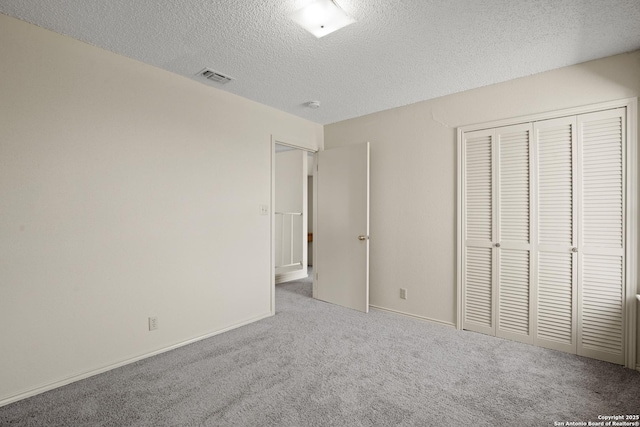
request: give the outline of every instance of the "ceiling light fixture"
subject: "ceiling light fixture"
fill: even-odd
[[[333,0],[317,0],[289,15],[291,19],[318,38],[320,38],[346,26],[356,21],[347,15]]]
[[[306,103],[306,105],[307,107],[313,109],[318,109],[320,106],[320,102],[318,101],[310,101]]]

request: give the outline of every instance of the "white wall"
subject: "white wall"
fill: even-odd
[[[275,244],[276,266],[290,264],[292,249],[293,249],[293,262],[303,262],[301,267],[282,269],[277,269],[276,274],[283,271],[300,270],[304,271],[306,276],[307,256],[306,234],[307,230],[307,152],[300,150],[292,150],[275,153],[275,212],[302,212],[302,216],[275,215]],[[293,248],[291,246],[291,220],[293,220]]]
[[[456,317],[456,127],[471,124],[556,110],[640,95],[640,51],[636,51],[444,97],[332,124],[325,127],[325,149],[367,141],[371,142],[371,227],[370,302],[374,305],[454,325]],[[408,288],[408,300],[399,299],[399,287]]]
[[[271,133],[285,136],[316,149],[322,145],[322,126],[10,18],[0,14],[0,306],[0,404],[61,381],[270,314],[270,216],[259,216],[259,204],[271,204]],[[147,317],[158,316],[160,328],[154,332],[147,331]]]

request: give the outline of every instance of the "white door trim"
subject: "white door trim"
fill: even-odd
[[[272,134],[270,148],[270,166],[271,170],[270,187],[270,193],[271,191],[269,214],[270,220],[270,294],[270,314],[275,316],[275,154],[276,144],[282,145],[307,152],[314,153],[314,158],[318,150],[312,149],[300,142],[297,142],[291,139]],[[316,207],[316,192],[314,191],[313,210],[313,229],[315,229]],[[313,265],[315,265],[315,251],[313,251]],[[315,274],[314,276],[314,297],[315,295]],[[314,190],[315,190],[315,178],[314,180]]]
[[[637,292],[637,272],[638,200],[637,194],[638,166],[638,103],[637,98],[630,98],[625,104],[627,115],[626,121],[627,133],[626,147],[627,151],[627,169],[626,218],[626,238],[627,242],[625,258],[627,266],[626,273],[626,301],[627,306],[626,315],[627,349],[625,357],[625,363],[627,367],[636,369],[637,323],[637,304],[633,295]]]
[[[462,212],[462,207],[464,202],[463,185],[463,136],[465,132],[499,127],[599,111],[617,108],[626,108],[626,128],[627,132],[626,149],[627,156],[626,161],[627,184],[626,193],[627,200],[626,207],[626,247],[625,314],[626,347],[625,356],[625,364],[628,368],[636,369],[636,344],[637,330],[636,326],[637,308],[637,301],[635,296],[637,292],[637,249],[638,217],[637,211],[638,205],[637,189],[638,169],[638,128],[638,101],[636,97],[560,110],[458,127],[457,132],[457,274],[457,308],[456,327],[461,330],[463,315],[462,292],[462,252],[465,233]]]

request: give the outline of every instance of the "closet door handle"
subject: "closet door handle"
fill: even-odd
[[[495,242],[494,247],[498,248],[502,245],[500,243],[496,243]]]
[[[572,247],[571,250],[573,253],[577,253],[578,252],[578,248],[576,247]]]

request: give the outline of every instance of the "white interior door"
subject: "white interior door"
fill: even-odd
[[[625,109],[616,109],[581,115],[577,119],[577,133],[581,143],[578,150],[578,160],[579,175],[582,179],[579,188],[578,226],[580,237],[577,248],[579,279],[578,310],[577,354],[620,364],[625,364],[624,346],[625,254],[625,191],[626,187],[625,160]]]
[[[577,165],[576,120],[573,116],[535,122],[534,127],[534,137],[537,160],[537,204],[538,208],[537,267],[537,302],[535,345],[572,353],[576,353],[576,341],[577,249],[578,235],[576,201],[577,197],[576,174]]]
[[[496,129],[495,144],[497,157],[496,166],[497,172],[496,181],[498,188],[496,192],[497,202],[494,210],[497,221],[497,240],[499,244],[496,257],[498,282],[496,301],[496,336],[527,343],[533,343],[533,336],[531,332],[532,314],[532,248],[531,241],[532,217],[531,200],[532,186],[531,171],[532,167],[531,144],[532,124],[526,123]]]
[[[495,253],[497,249],[494,245],[496,238],[495,216],[493,207],[495,194],[494,187],[494,129],[465,133],[462,147],[463,153],[464,209],[463,283],[463,302],[464,308],[463,329],[470,330],[491,335],[495,335],[495,297],[496,277],[494,273],[496,260]]]
[[[369,142],[321,151],[318,153],[317,174],[317,218],[314,238],[316,245],[316,297],[321,300],[368,313],[369,305]]]

